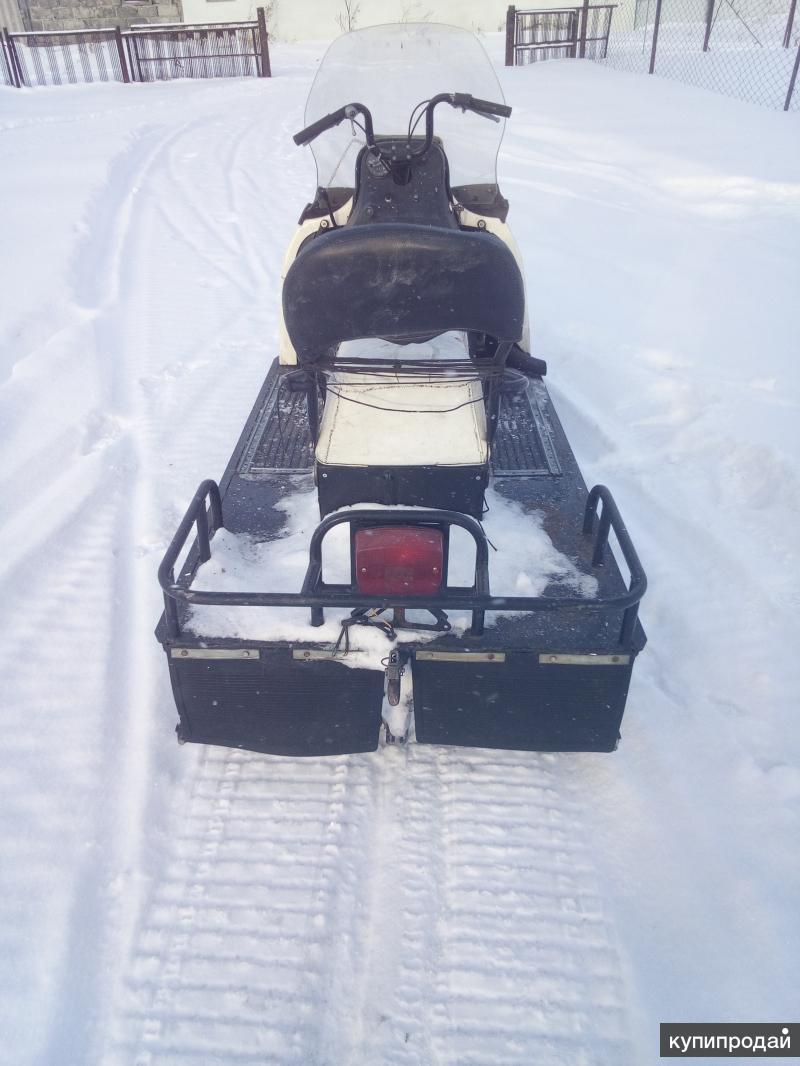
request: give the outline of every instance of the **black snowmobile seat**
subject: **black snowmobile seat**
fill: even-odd
[[[414,337],[429,337],[453,330],[485,333],[502,343],[512,343],[521,339],[524,314],[524,284],[512,251],[498,237],[486,232],[457,230],[396,222],[335,229],[308,241],[291,265],[283,286],[283,307],[286,326],[300,363],[314,362],[327,357],[343,341],[373,338],[402,341]]]

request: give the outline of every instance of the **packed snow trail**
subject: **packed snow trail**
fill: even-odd
[[[139,935],[129,979],[130,1003],[115,1026],[113,1063],[225,1062],[324,1063],[358,1062],[427,1063],[530,1062],[532,1053],[556,1064],[581,1061],[586,1029],[593,1031],[592,1063],[629,1061],[625,991],[613,935],[598,896],[574,804],[564,798],[556,761],[537,757],[524,766],[516,756],[410,748],[383,751],[381,757],[271,762],[268,775],[262,761],[240,753],[213,752],[204,756],[180,833]]]
[[[408,746],[345,759],[300,761],[176,745],[167,670],[151,632],[160,609],[155,566],[200,478],[220,474],[275,350],[281,257],[314,181],[308,157],[291,143],[320,48],[276,48],[274,80],[0,92],[0,232],[4,237],[0,329],[2,667],[0,1061],[17,1065],[205,1063],[647,1065],[658,1061],[658,1020],[790,1019],[798,985],[799,795],[796,656],[798,472],[796,299],[800,240],[800,141],[796,116],[778,115],[668,83],[567,61],[502,72],[513,114],[501,156],[501,181],[526,263],[536,353],[550,361],[550,386],[586,477],[612,485],[652,579],[642,616],[651,642],[638,663],[616,756],[549,756]]]

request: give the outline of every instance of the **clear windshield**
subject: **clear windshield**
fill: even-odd
[[[429,23],[403,23],[372,27],[348,33],[335,40],[327,50],[312,86],[306,106],[305,122],[307,126],[349,102],[360,102],[372,112],[375,136],[405,136],[414,106],[440,93],[460,92],[501,104],[505,100],[492,64],[480,42],[465,29]],[[451,186],[496,185],[496,161],[505,123],[443,105],[435,111],[435,134],[442,142],[449,161]],[[353,188],[356,157],[365,143],[362,131],[345,122],[319,136],[311,145],[318,171],[318,185],[327,188]],[[424,118],[416,131],[424,134]]]

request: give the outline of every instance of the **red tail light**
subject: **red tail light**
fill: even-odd
[[[442,531],[434,528],[410,526],[383,526],[357,530],[355,534],[355,576],[359,590],[365,594],[382,595],[393,593],[411,595],[423,595],[437,592],[442,583],[444,552]]]

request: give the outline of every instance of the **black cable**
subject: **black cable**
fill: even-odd
[[[323,198],[327,206],[332,228],[340,228],[335,219],[334,212],[327,189],[321,186],[320,190]]]
[[[496,552],[498,551],[496,546],[489,537],[486,531],[482,521],[479,520],[479,524],[483,532],[487,542],[490,547]]]
[[[328,386],[328,390],[337,397],[351,403],[384,412],[407,414],[437,414],[450,413],[471,405],[484,402],[483,396],[475,398],[449,408],[441,409],[413,409],[393,407],[386,407],[356,399],[339,392]]]
[[[482,518],[489,513],[490,509],[484,492],[481,518],[478,520],[487,542],[495,552],[499,551],[491,540],[488,535],[483,524]]]
[[[392,624],[379,616],[388,608],[357,608],[352,611],[350,617],[342,620],[340,633],[334,646],[332,656],[336,657],[344,646],[342,657],[346,657],[350,650],[349,630],[353,625],[369,626],[377,628],[391,641],[396,640],[397,634]]]
[[[412,110],[409,120],[407,139],[410,142],[416,128],[424,114],[424,110],[430,102],[430,98],[429,98],[418,103]],[[419,109],[420,113],[415,120],[414,116]]]
[[[345,657],[349,654],[350,648],[348,619],[343,619],[339,636],[334,646],[332,657],[336,657],[339,652],[344,641],[344,650],[341,657]]]
[[[369,360],[341,359],[335,357],[317,364],[334,373],[365,373],[394,376],[403,375],[414,375],[421,376],[426,373],[440,374],[444,368],[449,372],[448,377],[452,380],[464,380],[464,375],[469,375],[470,379],[489,379],[502,377],[505,369],[491,362],[484,366],[474,360],[416,360],[388,362],[384,359]]]
[[[382,153],[375,143],[371,144],[369,142],[368,135],[365,127],[352,116],[350,120],[353,126],[361,130],[364,135],[368,150],[374,157],[378,159],[388,174],[392,174],[391,165],[387,162]]]
[[[417,376],[406,374],[401,377],[390,375],[381,375],[376,372],[369,372],[373,380],[369,381],[353,381],[343,375],[331,375],[331,385],[336,386],[346,386],[353,389],[362,388],[388,387],[394,385],[398,387],[405,386],[429,386],[434,387],[438,384],[458,385],[463,384],[482,384],[498,380],[489,376],[467,375],[450,377],[446,382],[427,376]]]

